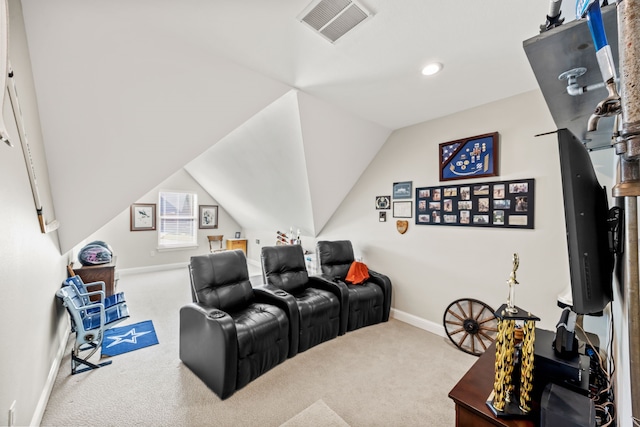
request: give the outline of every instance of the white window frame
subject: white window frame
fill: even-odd
[[[157,229],[158,245],[158,250],[166,250],[197,247],[198,231],[198,211],[197,194],[193,192],[183,191],[161,190],[158,195],[158,225]],[[191,203],[190,212],[171,212],[167,209],[168,205],[163,202],[163,199],[169,199],[173,198],[176,202],[181,198],[187,197],[191,197]],[[191,222],[190,226],[183,225],[182,229],[188,232],[185,234],[166,234],[167,224],[175,221],[188,223]]]

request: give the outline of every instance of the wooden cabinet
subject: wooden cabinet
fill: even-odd
[[[115,294],[116,292],[117,281],[115,269],[115,256],[111,263],[92,266],[80,266],[76,268],[73,268],[73,272],[80,277],[85,284],[98,281],[103,281],[105,284],[105,296],[109,296]],[[94,291],[98,289],[90,288],[89,291]],[[98,299],[92,297],[92,301]]]
[[[479,358],[476,362],[449,393],[449,397],[455,402],[456,422],[456,427],[487,427],[491,426],[512,427],[534,427],[535,423],[529,419],[509,419],[496,417],[486,404],[486,400],[493,389],[495,366],[495,342]]]
[[[240,249],[245,253],[245,257],[247,254],[247,239],[227,239],[226,244],[226,246],[227,250],[231,250]]]

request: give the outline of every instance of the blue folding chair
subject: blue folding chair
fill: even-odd
[[[72,374],[80,373],[110,364],[111,360],[96,365],[87,360],[101,347],[104,336],[104,331],[130,317],[126,303],[120,303],[107,308],[100,302],[86,304],[73,285],[62,286],[56,293],[56,296],[61,299],[70,316],[72,330],[76,335],[75,342],[72,349],[71,368]],[[81,351],[91,351],[84,357],[79,356]],[[86,365],[82,370],[77,368],[82,365]]]
[[[102,281],[98,281],[85,284],[79,275],[75,275],[68,278],[64,281],[65,285],[74,286],[78,294],[82,299],[84,304],[91,304],[90,296],[99,295],[101,300],[97,301],[105,305],[105,309],[121,303],[126,302],[123,291],[109,296],[105,296],[105,283]],[[100,291],[89,291],[88,287],[100,286]]]

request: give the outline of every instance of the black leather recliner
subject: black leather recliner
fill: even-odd
[[[250,283],[245,256],[241,249],[191,257],[189,266],[193,301],[180,309],[180,336],[179,351],[180,359],[211,389],[223,400],[259,376],[285,360],[290,353],[295,354],[297,350],[297,313],[284,298],[264,290],[255,292]],[[290,342],[291,333],[296,339]]]
[[[384,275],[368,269],[369,277],[363,284],[356,285],[345,282],[348,271],[355,258],[351,242],[347,240],[341,241],[318,241],[317,246],[317,251],[322,277],[343,284],[348,290],[348,314],[347,331],[351,331],[365,326],[388,321],[390,311],[392,287],[390,279]]]
[[[264,280],[267,288],[277,288],[285,291],[294,297],[299,313],[299,344],[298,351],[302,352],[318,344],[334,338],[340,333],[344,333],[342,323],[346,324],[346,311],[347,291],[336,284],[320,278],[308,275],[305,264],[304,256],[301,245],[284,245],[278,246],[262,247],[261,256]]]

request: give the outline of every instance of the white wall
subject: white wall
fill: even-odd
[[[4,225],[0,240],[0,287],[2,294],[0,302],[0,340],[3,349],[0,353],[0,425],[6,425],[9,407],[15,401],[15,425],[29,425],[33,422],[37,423],[46,403],[48,392],[57,371],[60,345],[66,343],[68,320],[54,294],[66,276],[65,263],[66,257],[60,254],[57,233],[41,234],[21,146],[8,98],[2,112],[15,147],[10,148],[3,143],[0,149],[0,195],[4,207],[0,211],[0,222]],[[38,180],[39,189],[47,220],[53,219],[54,215],[49,186],[49,181],[30,63],[22,19],[20,1],[11,0],[9,4],[10,24],[10,43],[9,56],[13,67],[24,120]]]
[[[557,139],[554,134],[535,138],[535,134],[556,130],[540,92],[534,91],[450,116],[395,131],[325,228],[320,238],[327,239],[340,238],[351,239],[356,249],[372,269],[389,274],[394,286],[393,308],[441,326],[445,308],[457,298],[476,298],[496,309],[506,301],[513,253],[519,253],[520,266],[517,272],[516,304],[541,318],[540,327],[553,330],[560,314],[556,301],[557,294],[569,283],[568,262]],[[535,178],[535,230],[415,225],[415,217],[410,220],[409,230],[403,236],[396,231],[396,221],[389,210],[387,222],[379,223],[373,200],[377,195],[390,195],[393,182],[412,181],[414,188],[439,185],[438,144],[496,131],[500,134],[499,177],[451,182],[455,184],[526,178]]]
[[[91,236],[85,239],[84,243],[96,240],[103,240],[111,246],[117,258],[116,270],[129,269],[135,269],[147,267],[177,264],[187,264],[191,256],[209,253],[208,235],[217,235],[222,234],[224,237],[223,248],[226,243],[226,239],[235,237],[235,232],[241,231],[239,224],[219,205],[218,213],[218,229],[198,229],[198,248],[192,248],[157,251],[157,231],[130,231],[130,210],[126,209]],[[137,201],[137,203],[158,203],[158,193],[162,190],[169,190],[195,192],[198,196],[198,205],[217,205],[219,204],[183,169],[181,169]],[[77,262],[77,248],[76,248],[74,261]]]

